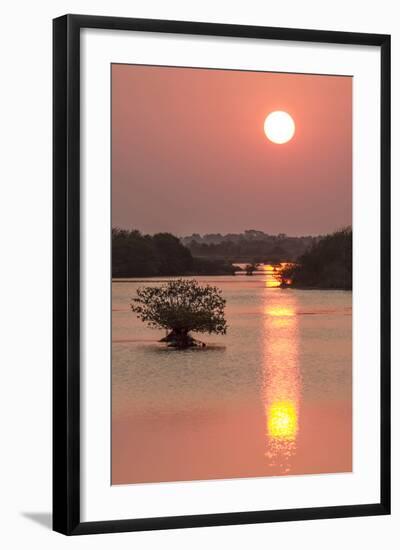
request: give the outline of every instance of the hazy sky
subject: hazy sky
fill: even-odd
[[[112,226],[138,229],[146,233],[168,231],[178,235],[218,232],[225,233],[256,229],[272,234],[281,232],[293,235],[326,233],[351,223],[352,197],[352,78],[344,77],[123,65],[112,65]],[[297,127],[294,138],[286,144],[278,145],[267,140],[263,128],[265,117],[273,110],[286,110],[293,118]]]

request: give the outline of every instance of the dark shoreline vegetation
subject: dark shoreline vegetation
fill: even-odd
[[[152,236],[143,234],[136,230],[129,231],[113,227],[112,232],[112,278],[198,275],[233,275],[236,270],[232,263],[223,259],[200,258],[194,257],[189,249],[175,236],[169,233],[158,233]]]
[[[347,227],[325,236],[315,243],[303,254],[298,259],[295,263],[286,267],[280,272],[279,276],[282,286],[289,286],[301,289],[331,289],[352,290],[352,231],[351,227]]]
[[[213,234],[201,236],[196,234],[181,239],[169,233],[159,233],[152,235],[145,235],[136,230],[112,229],[112,278],[181,276],[234,275],[239,268],[232,264],[246,262],[255,265],[259,263],[278,264],[282,262],[289,263],[279,275],[282,287],[352,290],[352,231],[350,226],[332,234],[324,236],[289,237],[285,234],[269,235],[260,231],[248,230],[241,234],[231,234],[227,235]]]

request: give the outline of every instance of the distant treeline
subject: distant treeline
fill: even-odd
[[[147,277],[193,275],[218,275],[233,274],[237,269],[231,264],[240,262],[263,263],[294,262],[281,273],[283,286],[290,280],[291,286],[299,288],[344,289],[349,291],[352,287],[352,231],[350,227],[322,237],[289,237],[285,235],[271,236],[258,231],[251,230],[238,235],[206,235],[202,237],[194,235],[180,239],[169,233],[158,233],[154,235],[147,235],[135,230],[112,229],[112,274],[113,278],[130,277]],[[209,242],[216,239],[221,242]]]
[[[239,262],[270,263],[288,261],[294,261],[315,243],[320,238],[311,236],[291,237],[283,233],[276,235],[270,235],[258,230],[247,230],[240,234],[229,234],[225,235],[217,234],[207,234],[203,236],[196,234],[182,238],[181,242],[188,247],[194,257],[198,257],[218,259],[222,259],[229,262]]]
[[[292,287],[303,288],[338,289],[348,290],[352,290],[352,230],[350,226],[323,237],[313,244],[309,250],[299,257],[297,263],[292,266],[288,266],[281,274],[282,282],[285,284],[289,279]]]
[[[125,277],[141,277],[187,275],[217,275],[234,273],[235,270],[231,264],[221,259],[194,258],[190,250],[182,244],[178,238],[169,233],[159,233],[152,236],[142,234],[136,230],[130,231],[117,228],[112,228],[112,276],[116,278]]]

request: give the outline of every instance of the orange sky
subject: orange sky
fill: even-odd
[[[123,65],[112,65],[112,226],[138,229],[146,233],[169,231],[175,234],[240,232],[246,229],[259,229],[271,234],[282,232],[292,235],[325,233],[351,223],[352,173],[352,78],[344,77]],[[263,129],[264,119],[273,110],[284,110],[291,114],[296,124],[296,134],[290,142],[282,145],[272,144],[265,136]]]

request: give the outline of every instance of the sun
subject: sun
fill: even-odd
[[[292,117],[286,111],[274,111],[269,113],[264,122],[264,131],[267,138],[274,143],[278,144],[282,144],[286,143],[292,139],[295,133],[295,123]]]

